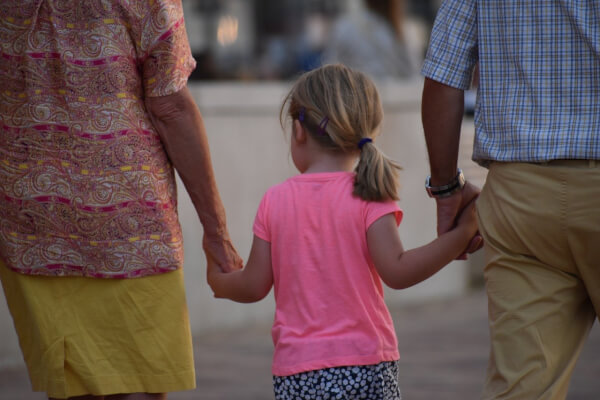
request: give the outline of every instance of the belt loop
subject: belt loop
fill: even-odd
[[[591,168],[595,168],[596,166],[596,160],[594,159],[590,160],[589,161],[589,167]]]

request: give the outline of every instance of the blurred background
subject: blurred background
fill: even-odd
[[[376,79],[409,77],[416,72],[425,50],[427,38],[440,0],[204,0],[183,0],[187,29],[192,51],[199,65],[192,75],[192,80],[274,80],[289,79],[304,71],[314,68],[324,63],[338,61],[369,72]]]
[[[234,243],[244,258],[249,254],[252,236],[252,225],[258,205],[266,189],[297,173],[290,159],[288,138],[278,119],[281,103],[296,76],[325,63],[341,62],[370,74],[378,86],[385,113],[382,132],[376,143],[385,153],[402,164],[400,199],[405,218],[399,228],[405,249],[420,246],[434,239],[436,230],[435,203],[425,194],[424,181],[429,169],[420,115],[420,103],[423,80],[419,73],[435,16],[442,0],[183,0],[187,32],[197,67],[190,78],[189,87],[204,117],[217,181],[227,213],[228,225]],[[404,396],[409,399],[473,399],[479,397],[487,361],[487,305],[482,282],[483,253],[479,252],[464,261],[455,261],[427,281],[405,290],[386,290],[386,300],[394,318],[401,356],[400,381]],[[179,211],[184,237],[186,289],[195,350],[198,390],[169,395],[174,400],[201,399],[272,399],[270,367],[272,351],[270,330],[274,308],[273,294],[257,304],[242,305],[214,298],[205,280],[205,259],[201,248],[202,228],[183,186],[179,181]],[[46,398],[41,394],[32,392],[4,297],[0,295],[0,400],[24,399],[39,400]],[[600,359],[593,356],[600,347],[600,336],[596,328],[577,369],[569,399],[596,399],[600,390],[599,381],[593,378],[600,369]],[[474,129],[472,114],[475,96],[472,90],[466,97],[466,117],[463,122],[459,163],[469,180],[479,186],[483,185],[487,171],[470,160]]]

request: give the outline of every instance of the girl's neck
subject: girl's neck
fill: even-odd
[[[295,165],[301,173],[343,172],[349,172],[353,170],[357,162],[358,152],[350,153],[346,153],[329,150],[324,148],[311,137],[307,132],[303,130],[302,126],[296,121],[298,125],[293,129],[291,148],[292,157]]]
[[[301,173],[311,173],[334,172],[350,172],[354,170],[357,159],[356,155],[330,153],[332,152],[323,151],[315,153],[309,162],[306,169]]]

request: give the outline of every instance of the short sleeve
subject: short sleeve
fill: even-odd
[[[137,18],[131,30],[142,71],[144,94],[149,97],[165,96],[179,91],[186,85],[189,76],[197,64],[192,56],[186,32],[181,0],[155,0],[150,2],[145,1],[136,6],[145,8],[136,10]]]
[[[365,225],[367,229],[371,226],[370,225],[382,217],[389,214],[394,214],[395,219],[398,226],[400,225],[403,216],[403,212],[395,201],[388,201],[384,202],[368,202],[366,206]]]
[[[431,35],[430,43],[421,73],[426,77],[449,86],[465,90],[470,87],[473,70],[478,60],[478,43],[477,8],[475,0],[448,0],[443,3],[437,15]]]
[[[259,205],[255,219],[253,227],[253,233],[258,237],[270,243],[271,241],[271,234],[269,226],[268,215],[268,202],[269,193],[267,192],[263,197]]]

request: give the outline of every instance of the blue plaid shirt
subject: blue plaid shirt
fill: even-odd
[[[541,162],[556,159],[600,159],[600,0],[446,0],[440,8],[432,33],[430,45],[422,71],[426,77],[453,87],[463,89],[469,89],[473,68],[479,63],[480,75],[475,113],[476,135],[472,159],[485,166],[490,160],[503,161]]]

